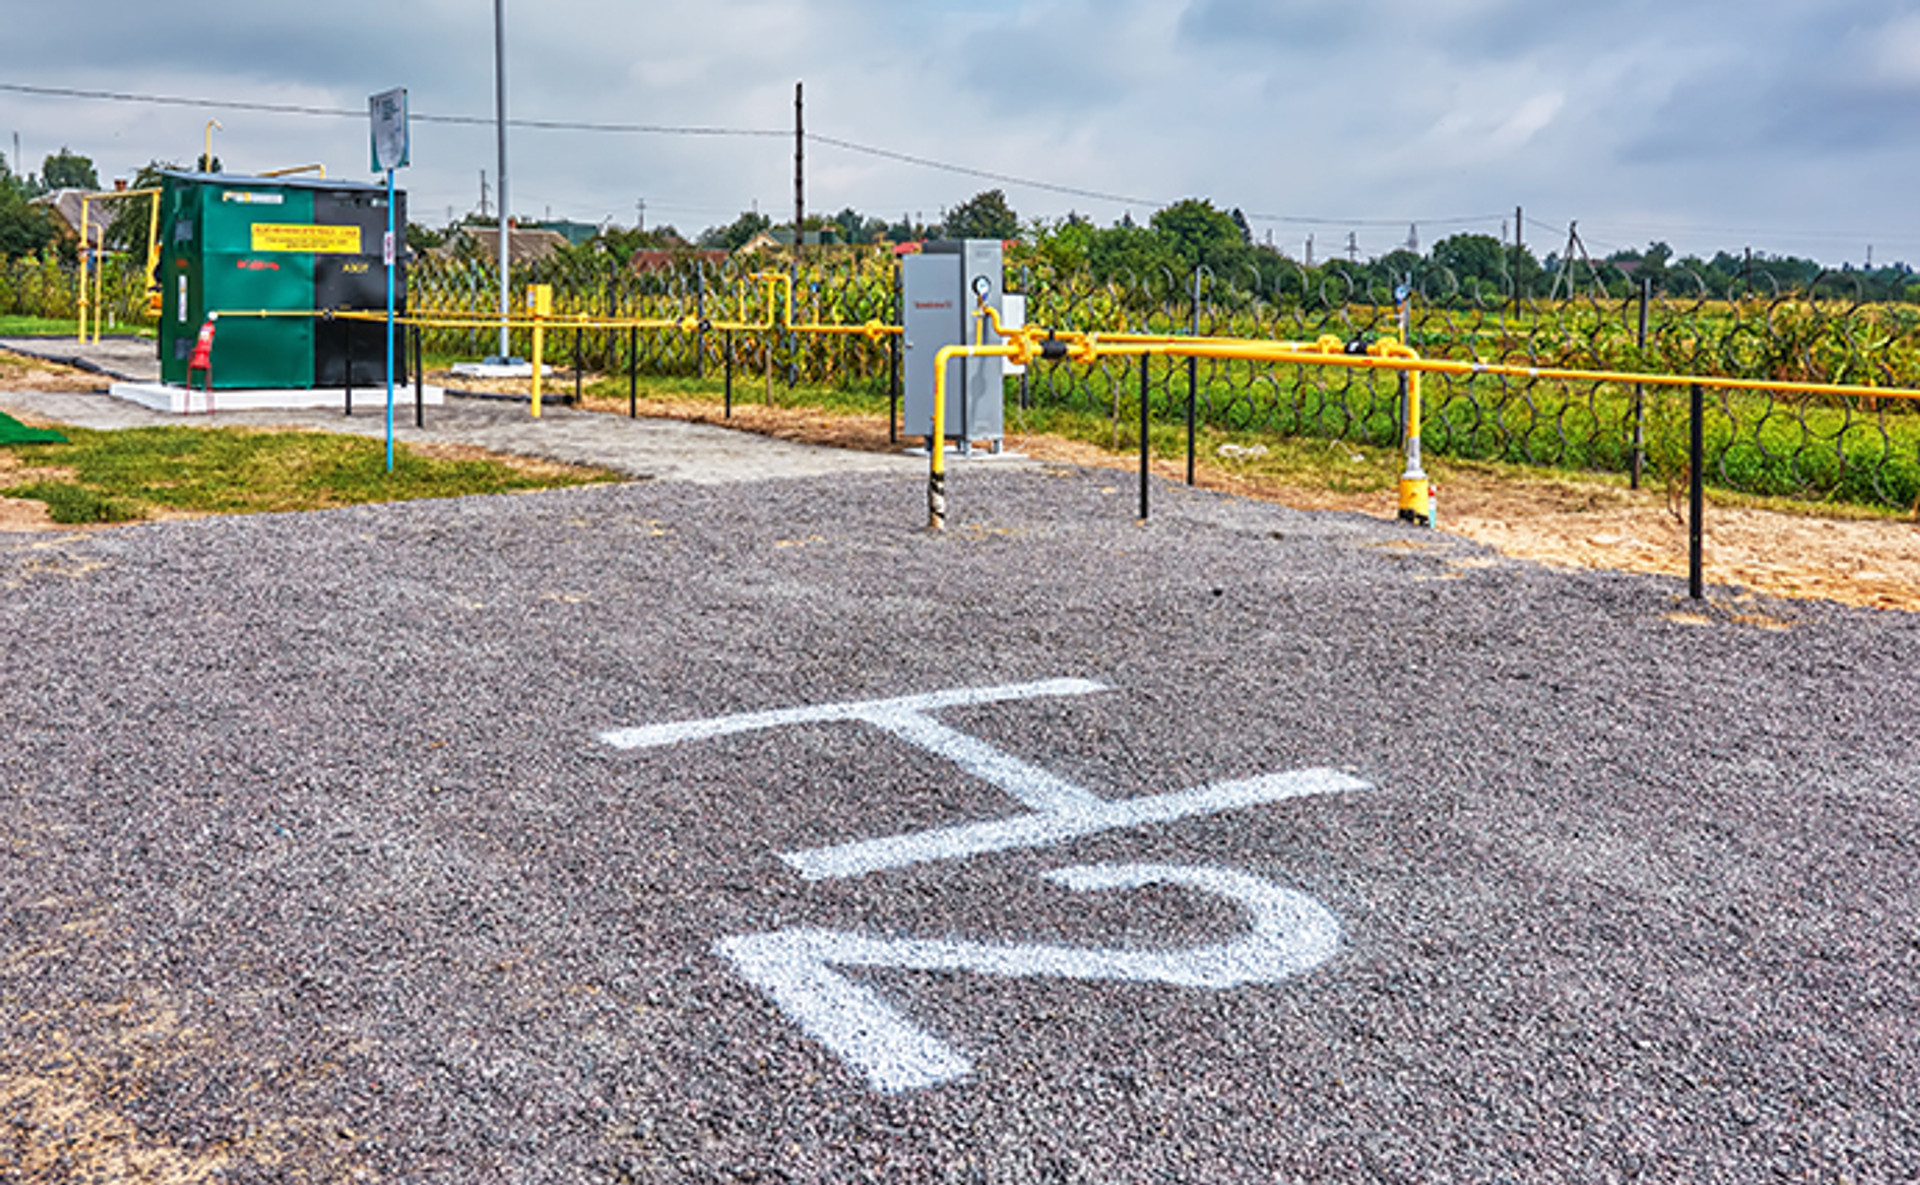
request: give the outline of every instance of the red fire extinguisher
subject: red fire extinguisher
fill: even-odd
[[[209,316],[200,329],[188,363],[187,374],[188,404],[186,410],[190,413],[190,396],[192,389],[192,374],[197,370],[205,372],[206,411],[210,415],[214,412],[213,398],[211,356],[218,313]]]

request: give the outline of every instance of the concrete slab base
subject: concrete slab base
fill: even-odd
[[[345,388],[215,390],[210,398],[204,390],[154,382],[113,382],[108,389],[110,395],[160,412],[180,415],[272,409],[346,408]],[[354,387],[353,398],[355,409],[385,409],[385,387]],[[428,384],[422,388],[421,402],[438,407],[446,402],[444,388]],[[395,408],[411,407],[414,397],[413,385],[394,387]]]
[[[516,360],[509,362],[458,362],[450,368],[453,374],[461,377],[487,379],[503,379],[530,378],[534,371],[530,362]],[[554,373],[553,367],[543,366],[543,377]]]

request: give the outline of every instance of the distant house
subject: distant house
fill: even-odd
[[[563,236],[571,246],[579,246],[592,240],[602,229],[602,225],[563,219],[549,219],[541,221],[538,225],[538,229],[555,232]]]
[[[568,245],[568,239],[556,231],[510,228],[509,243],[511,262],[516,266],[545,261]],[[496,228],[462,226],[452,234],[438,252],[453,255],[473,255],[492,262],[497,260],[500,235]]]
[[[56,235],[64,242],[76,243],[80,241],[83,199],[95,191],[79,189],[59,189],[32,199],[30,205],[45,207],[53,216],[52,220]],[[103,246],[106,225],[111,222],[117,203],[93,201],[86,212],[88,245],[97,249]]]
[[[768,232],[762,231],[756,234],[732,253],[736,257],[745,257],[763,253],[784,251],[787,245]],[[791,237],[790,232],[787,237],[790,243]]]

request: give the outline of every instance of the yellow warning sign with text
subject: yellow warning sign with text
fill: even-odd
[[[286,252],[348,254],[362,254],[361,232],[359,227],[294,224],[255,223],[251,228],[251,249],[256,252]]]

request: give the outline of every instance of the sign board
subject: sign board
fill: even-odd
[[[409,166],[410,141],[407,114],[407,93],[405,88],[397,88],[370,97],[372,168],[376,173]]]
[[[250,228],[250,247],[253,252],[286,252],[328,254],[362,254],[361,228],[351,226],[333,226],[302,224],[255,223]]]

